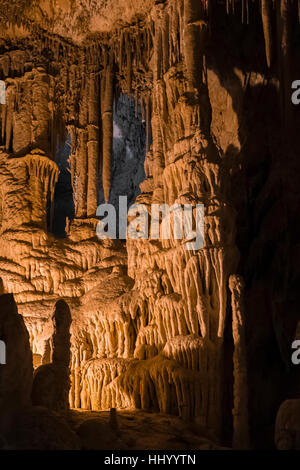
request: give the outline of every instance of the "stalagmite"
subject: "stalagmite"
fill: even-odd
[[[111,408],[110,411],[109,419],[109,423],[111,428],[116,434],[120,434],[120,430],[119,429],[117,413],[115,408]]]
[[[234,365],[234,403],[233,418],[234,422],[233,447],[236,449],[249,449],[249,434],[248,411],[248,394],[247,371],[246,346],[245,341],[245,317],[244,294],[244,282],[241,276],[237,275],[231,275],[229,279],[229,287],[231,292],[232,314],[232,326],[234,345],[234,353],[233,357]]]
[[[53,348],[52,363],[56,365],[62,366],[68,368],[70,361],[70,335],[71,315],[70,310],[68,306],[65,301],[61,300],[56,303],[54,315],[53,314],[54,328],[53,341],[52,350]]]
[[[34,405],[44,406],[53,410],[65,410],[69,408],[70,370],[69,371],[70,355],[70,336],[71,314],[68,306],[62,299],[56,303],[55,310],[53,317],[54,329],[54,333],[52,339],[52,363],[42,365],[35,370],[32,393],[32,401]]]

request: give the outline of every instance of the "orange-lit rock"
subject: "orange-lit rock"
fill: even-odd
[[[295,332],[298,272],[292,268],[289,260],[299,258],[297,237],[285,235],[298,214],[291,201],[299,201],[297,175],[298,166],[297,147],[293,148],[292,136],[299,134],[289,98],[290,63],[299,63],[289,21],[299,10],[285,0],[277,2],[169,0],[163,1],[5,1],[0,4],[0,78],[6,81],[6,103],[0,106],[0,274],[5,292],[13,295],[28,331],[36,369],[32,394],[33,403],[55,409],[77,408],[86,410],[139,409],[177,415],[217,439],[232,441],[235,448],[250,447],[249,429],[271,429],[278,406],[288,395],[279,374],[289,374],[289,340]],[[198,250],[186,250],[188,238],[177,239],[172,229],[170,239],[100,240],[96,234],[98,203],[115,201],[120,192],[151,210],[151,204],[192,204],[194,219],[196,204],[204,204],[204,245]],[[51,317],[61,308],[70,309],[70,331],[61,332]],[[66,217],[59,237],[55,232],[59,188],[64,191],[60,202]],[[42,410],[40,419],[54,426],[56,418]],[[63,446],[77,449],[79,443],[71,437]],[[291,390],[297,395],[297,378],[291,377]],[[104,445],[86,440],[84,448]],[[278,390],[272,399],[267,396],[272,389]],[[93,433],[93,423],[87,423],[88,433]]]

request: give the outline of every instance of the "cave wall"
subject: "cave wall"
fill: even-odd
[[[299,316],[296,310],[297,274],[289,263],[283,270],[283,259],[298,255],[293,240],[283,239],[295,214],[298,192],[296,180],[297,150],[289,143],[298,132],[284,84],[289,82],[289,60],[298,56],[292,47],[290,17],[297,9],[283,0],[278,3],[263,1],[261,11],[255,2],[206,2],[171,0],[153,5],[141,19],[108,32],[102,30],[83,43],[61,30],[51,34],[43,22],[18,21],[15,37],[6,38],[1,47],[0,71],[7,87],[7,102],[1,108],[1,147],[0,162],[1,200],[0,275],[6,292],[13,293],[28,328],[33,352],[42,363],[53,329],[51,318],[57,299],[64,298],[72,310],[70,406],[94,410],[133,407],[173,413],[221,436],[226,428],[237,449],[249,446],[248,417],[254,442],[259,431],[271,428],[280,401],[296,391],[297,379],[288,362],[289,341],[293,338]],[[113,202],[123,189],[150,210],[151,203],[205,205],[205,245],[198,251],[186,250],[187,239],[153,240],[99,240],[96,236],[96,208],[101,201]],[[65,239],[53,237],[54,192],[59,170],[57,153],[68,133],[71,147],[69,160],[74,206],[73,220],[67,222]],[[114,123],[122,127],[133,149],[133,162],[114,140]],[[133,104],[137,118],[131,135],[123,116]],[[282,375],[287,378],[291,388],[280,385]],[[277,224],[282,213],[286,215],[280,229]]]

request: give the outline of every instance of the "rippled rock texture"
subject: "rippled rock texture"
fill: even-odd
[[[291,259],[298,259],[297,229],[288,229],[297,216],[299,159],[293,137],[298,133],[299,121],[290,100],[289,85],[297,68],[292,72],[291,64],[299,64],[297,44],[297,2],[282,0],[276,2],[172,0],[157,2],[151,1],[35,0],[0,2],[0,76],[6,83],[6,103],[1,105],[0,190],[0,272],[5,292],[13,294],[28,330],[35,367],[50,371],[54,366],[55,322],[51,319],[58,301],[65,300],[71,313],[70,340],[70,407],[92,410],[135,408],[178,415],[187,421],[193,421],[205,432],[242,449],[272,439],[276,412],[283,399],[299,397],[299,378],[290,361],[290,348],[299,319],[297,281],[300,275]],[[98,203],[116,203],[119,195],[128,196],[128,203],[142,203],[150,213],[152,204],[192,204],[204,204],[204,244],[200,250],[187,250],[188,239],[177,240],[172,231],[170,239],[98,240],[96,233]]]

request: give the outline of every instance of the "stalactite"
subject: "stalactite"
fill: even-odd
[[[124,31],[121,31],[120,40],[119,60],[119,67],[121,72],[122,72],[124,64],[124,59],[126,47],[125,49],[125,35]]]
[[[131,94],[132,90],[132,58],[131,41],[129,35],[129,33],[126,33],[126,54],[127,62],[126,67],[126,72],[127,86],[128,94]]]
[[[28,181],[30,193],[31,205],[31,220],[36,224],[40,226],[44,229],[46,228],[47,201],[50,195],[50,204],[53,202],[55,186],[58,178],[58,168],[55,162],[44,155],[35,154],[25,155],[24,160],[27,166],[29,176]]]
[[[149,61],[150,59],[151,43],[151,33],[150,29],[147,29],[147,57]]]
[[[271,0],[261,0],[261,12],[263,27],[265,41],[265,45],[266,59],[268,67],[270,68],[271,66],[273,51],[272,29],[271,20],[271,10],[272,12]]]
[[[141,38],[140,31],[138,31],[136,35],[135,46],[135,51],[134,55],[135,63],[136,67],[140,67],[141,61]]]
[[[165,73],[168,71],[169,67],[169,55],[170,51],[169,38],[169,17],[168,12],[164,11],[162,21],[162,43],[163,63],[163,72]]]
[[[203,59],[207,27],[207,22],[204,20],[201,5],[197,0],[184,0],[184,52],[188,78],[191,84],[195,88],[199,88],[202,82]]]
[[[161,79],[162,67],[162,40],[161,29],[158,23],[156,26],[156,30],[154,38],[154,63],[155,61],[154,70],[154,78],[155,80],[159,80]]]
[[[75,213],[76,217],[86,217],[87,213],[87,184],[88,180],[87,143],[87,133],[86,128],[88,121],[88,99],[87,86],[85,78],[86,72],[86,68],[84,62],[84,57],[82,54],[80,70],[81,74],[81,86],[79,108],[79,126],[77,132],[78,146],[74,155],[75,175],[73,181],[73,188],[75,207]]]
[[[290,90],[291,79],[290,78],[291,69],[290,58],[291,32],[291,3],[287,0],[280,0],[277,5],[277,20],[278,30],[280,33],[278,37],[279,72],[281,89],[281,101],[282,115],[284,122],[285,128],[288,129],[290,120],[291,109]]]
[[[172,15],[171,18],[171,26],[172,48],[172,52],[173,50],[171,61],[172,61],[172,65],[176,64],[179,59],[178,42],[178,34],[179,24],[178,11],[176,7],[176,3],[175,6],[173,1]]]
[[[141,112],[141,118],[143,124],[146,120],[145,111],[145,105],[143,97],[140,97],[139,102],[139,104]]]
[[[88,80],[88,127],[87,125],[88,133],[88,169],[87,173],[88,177],[87,194],[87,216],[91,217],[95,216],[98,203],[98,184],[99,162],[99,116],[98,112],[99,100],[99,88],[97,82],[97,77],[94,73],[90,73]]]
[[[146,98],[146,111],[145,109],[146,115],[146,153],[148,153],[150,149],[151,137],[151,99],[149,95],[147,95]]]
[[[15,90],[12,84],[6,91],[6,98],[7,102],[6,107],[6,124],[5,129],[6,141],[5,146],[7,151],[8,151],[12,150],[13,146],[13,118],[15,106]]]
[[[104,83],[101,101],[102,127],[102,138],[103,148],[102,153],[103,157],[102,166],[102,185],[103,185],[105,201],[109,202],[109,197],[111,182],[111,157],[113,141],[113,111],[114,89],[114,69],[112,56],[110,55],[108,63],[105,70],[103,79]]]
[[[247,24],[249,24],[249,0],[246,0],[246,5],[247,19]]]
[[[7,108],[7,104],[0,106],[2,107],[2,111],[1,115],[2,121],[1,135],[2,143],[6,142],[5,141],[6,125]]]

